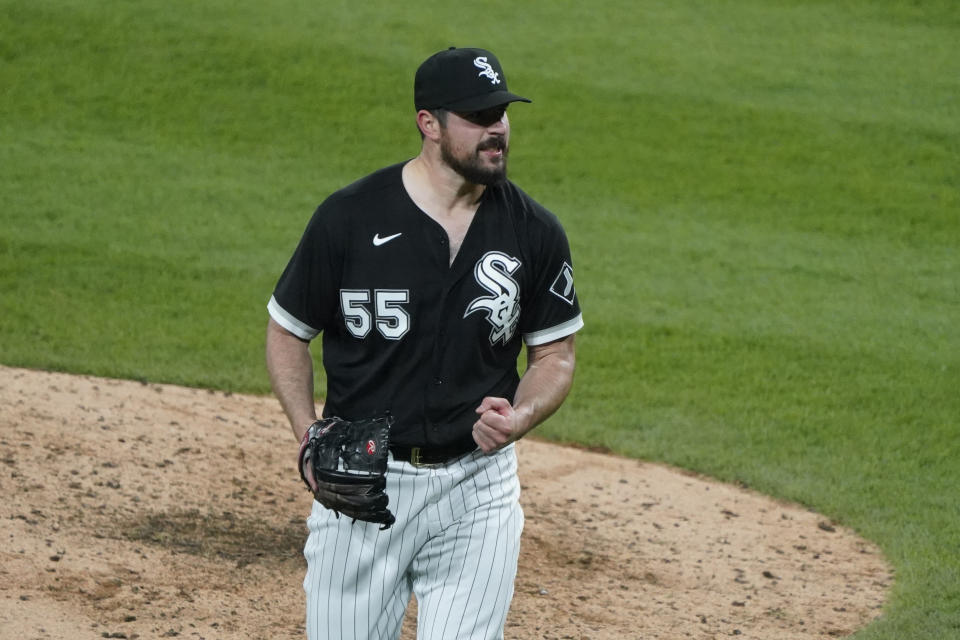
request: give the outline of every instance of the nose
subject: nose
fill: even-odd
[[[500,119],[490,124],[488,130],[491,134],[504,135],[508,129],[509,125],[508,117],[505,112]]]

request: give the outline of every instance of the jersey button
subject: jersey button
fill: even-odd
[[[433,384],[437,386],[439,386],[443,384],[442,378],[436,377],[433,380]]]

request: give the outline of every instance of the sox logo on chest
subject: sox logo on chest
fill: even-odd
[[[491,345],[500,342],[505,346],[514,335],[520,319],[519,285],[515,279],[511,277],[521,265],[520,261],[501,252],[491,251],[484,255],[477,263],[475,269],[475,277],[477,282],[493,295],[475,298],[467,307],[464,318],[476,311],[485,312],[489,322],[493,327],[490,334]]]

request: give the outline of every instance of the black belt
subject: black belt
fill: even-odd
[[[395,445],[390,445],[389,449],[393,454],[395,460],[405,461],[415,466],[441,466],[475,449],[475,445],[469,448],[437,448]]]

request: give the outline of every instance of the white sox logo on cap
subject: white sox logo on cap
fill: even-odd
[[[428,58],[418,67],[414,80],[414,103],[417,110],[445,109],[459,113],[467,113],[484,110],[514,102],[531,102],[528,98],[511,93],[508,89],[508,81],[504,70],[496,56],[488,50],[477,48],[461,48],[451,47]]]
[[[475,67],[483,70],[477,75],[489,78],[491,80],[491,84],[495,85],[500,83],[499,75],[489,63],[487,57],[483,56],[474,59],[473,63]]]

